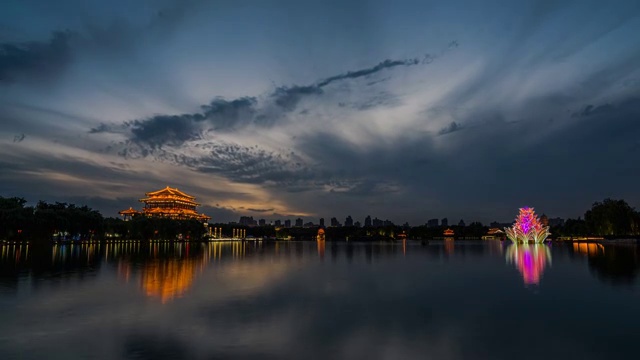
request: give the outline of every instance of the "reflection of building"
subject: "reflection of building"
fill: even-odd
[[[322,239],[323,240],[318,239],[317,244],[318,242],[318,255],[321,259],[324,258],[324,252],[327,242]],[[318,236],[320,236],[319,234]]]
[[[506,258],[507,263],[514,263],[521,274],[526,285],[534,284],[538,285],[547,264],[551,264],[551,254],[549,249],[546,245],[542,244],[528,245],[530,244],[515,244],[507,247]]]
[[[197,268],[196,259],[190,258],[179,260],[181,259],[170,259],[154,260],[149,263],[143,268],[142,277],[142,286],[147,296],[159,298],[163,304],[164,303],[182,295],[189,289],[193,282]]]
[[[455,240],[451,237],[446,237],[444,243],[444,248],[445,254],[449,255],[453,255],[455,248],[455,243],[454,245]]]
[[[324,229],[320,228],[318,231],[316,239],[317,241],[317,247],[318,255],[321,259],[324,258],[326,242],[325,239],[325,233]]]
[[[145,193],[146,197],[139,200],[145,204],[141,212],[131,208],[118,212],[123,216],[125,220],[129,220],[134,216],[141,214],[150,217],[164,217],[182,220],[195,219],[206,223],[211,218],[203,214],[199,214],[195,208],[201,204],[195,203],[195,197],[182,192],[175,188],[171,188],[167,186],[166,188],[156,191]]]

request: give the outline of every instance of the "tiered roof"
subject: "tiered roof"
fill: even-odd
[[[187,194],[181,191],[176,188],[172,188],[168,186],[165,188],[160,190],[144,193],[148,197],[138,200],[141,202],[152,202],[160,200],[172,200],[185,203],[191,205],[196,206],[201,205],[195,202],[195,197]]]
[[[135,215],[140,213],[140,212],[136,210],[131,207],[130,208],[125,210],[119,211],[119,213],[120,215],[131,216]]]
[[[195,208],[201,204],[195,202],[195,197],[187,194],[177,189],[167,186],[166,188],[155,191],[145,193],[146,197],[138,200],[144,202],[147,206],[140,212],[131,208],[119,212],[120,215],[127,216],[132,216],[137,214],[141,214],[153,216],[160,216],[174,218],[194,218],[203,221],[207,221],[211,218],[203,214],[198,213]],[[180,208],[180,206],[160,206],[155,204],[173,204],[188,205],[184,206],[189,208]]]

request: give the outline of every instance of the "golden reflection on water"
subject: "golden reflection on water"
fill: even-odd
[[[2,244],[0,247],[0,261],[5,261],[11,258],[17,266],[21,261],[27,261],[29,258],[29,244]]]
[[[551,254],[548,246],[541,244],[513,244],[508,247],[506,251],[506,259],[507,263],[514,264],[521,274],[524,282],[527,285],[538,285],[543,274],[547,264],[551,265]]]
[[[454,238],[450,237],[446,237],[444,240],[444,246],[445,254],[449,255],[453,255],[455,250],[455,242]]]
[[[173,258],[171,259],[156,259],[151,261],[145,265],[142,271],[141,282],[143,290],[147,296],[152,297],[159,298],[163,304],[178,297],[181,297],[192,286],[197,271],[202,272],[204,262],[193,258],[179,259]]]
[[[326,245],[326,240],[320,239],[318,240],[317,241],[317,248],[318,256],[322,259],[324,258]]]
[[[583,243],[573,242],[573,248],[574,252],[583,254],[589,257],[594,257],[601,256],[605,254],[605,249],[603,245],[598,243]]]

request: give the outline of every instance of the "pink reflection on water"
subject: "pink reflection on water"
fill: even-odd
[[[538,285],[544,272],[546,266],[551,264],[551,256],[548,246],[541,244],[536,244],[532,245],[528,244],[515,244],[508,247],[506,253],[506,259],[507,263],[514,263],[521,274],[526,285]]]

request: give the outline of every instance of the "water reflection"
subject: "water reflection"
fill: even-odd
[[[175,243],[166,242],[154,243],[131,241],[111,243],[76,244],[55,245],[43,248],[22,244],[5,244],[0,246],[0,280],[10,286],[15,286],[17,278],[28,275],[35,275],[36,286],[40,278],[80,276],[95,273],[105,266],[114,268],[123,282],[140,281],[142,292],[166,302],[185,293],[203,269],[213,263],[241,260],[251,257],[308,260],[329,258],[334,263],[343,257],[349,262],[364,260],[369,264],[381,261],[389,257],[402,257],[408,259],[424,256],[448,261],[457,259],[461,260],[471,257],[506,256],[507,262],[516,266],[526,284],[538,284],[551,260],[551,253],[549,247],[526,244],[519,246],[507,245],[499,241],[472,241],[448,239],[440,241],[423,242],[404,239],[395,243],[338,243],[319,240],[312,242],[217,242],[201,244]],[[557,245],[554,251],[561,251],[575,258],[585,258],[592,274],[600,280],[615,284],[631,283],[640,273],[640,249],[636,244],[618,245],[605,245],[597,243],[572,243]]]
[[[317,242],[317,246],[318,256],[322,259],[324,258],[326,245],[326,240],[322,239],[318,239]]]
[[[605,255],[605,249],[604,245],[597,243],[582,243],[574,242],[572,245],[574,252],[589,256],[590,257],[596,257]]]
[[[140,242],[79,245],[29,249],[4,248],[1,259],[2,277],[10,286],[0,286],[0,305],[5,308],[0,325],[0,359],[151,358],[192,359],[234,358],[321,359],[434,358],[443,359],[475,358],[512,359],[515,353],[526,359],[579,357],[586,360],[601,358],[631,358],[636,351],[633,327],[640,313],[635,290],[599,285],[598,280],[627,278],[639,271],[637,246],[575,246],[571,244],[505,246],[499,241],[404,241],[375,243],[315,242],[238,242],[198,244],[148,243]],[[551,252],[555,262],[551,281],[534,293],[523,289],[514,267],[504,265],[505,256],[520,272],[526,284],[538,283],[551,262]],[[544,347],[531,346],[531,337],[516,336],[507,341],[495,334],[509,334],[524,324]],[[623,316],[592,309],[613,309]],[[607,329],[605,341],[592,341],[602,337],[602,329]]]
[[[548,246],[541,244],[514,244],[507,247],[506,254],[506,259],[507,263],[515,265],[521,274],[526,285],[538,285],[543,274],[547,264],[551,265],[551,253]]]
[[[177,259],[176,258],[163,260],[155,259],[146,264],[142,271],[142,278],[141,283],[146,295],[150,297],[157,297],[164,303],[175,298],[183,295],[189,288],[193,282],[197,272],[201,273],[204,268],[205,260],[198,261],[190,258],[184,259]]]
[[[614,285],[633,285],[640,272],[640,248],[635,244],[607,245],[596,243],[574,243],[572,247],[573,253],[587,257],[589,269],[594,276],[606,283]]]

